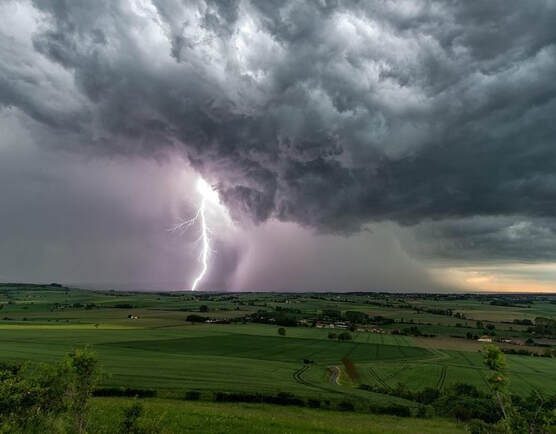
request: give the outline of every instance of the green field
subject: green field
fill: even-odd
[[[145,418],[157,421],[162,433],[217,433],[242,434],[252,432],[272,434],[295,433],[350,433],[371,434],[394,433],[436,433],[440,434],[465,433],[465,427],[462,423],[458,425],[451,421],[439,419],[431,420],[411,419],[388,416],[380,416],[356,413],[345,413],[290,407],[279,407],[262,404],[220,404],[153,399],[142,400],[145,410]],[[93,407],[90,425],[95,427],[94,433],[112,434],[119,421],[123,408],[130,405],[131,400],[115,398],[95,398],[93,402]]]
[[[342,365],[341,358],[346,355],[363,364],[375,361],[426,359],[434,356],[430,351],[416,347],[399,345],[394,339],[390,344],[367,343],[361,335],[351,342],[333,342],[328,340],[323,330],[305,329],[300,336],[281,337],[276,335],[276,327],[263,325],[247,325],[241,326],[211,325],[193,326],[184,324],[180,327],[169,327],[149,329],[83,329],[62,325],[60,330],[53,328],[42,329],[37,324],[29,330],[19,327],[4,326],[0,341],[0,350],[4,360],[26,360],[55,361],[75,347],[90,345],[97,353],[107,374],[102,385],[150,388],[171,392],[179,392],[191,389],[206,391],[262,391],[270,393],[288,391],[305,396],[334,397],[340,392],[358,395],[369,395],[369,401],[376,397],[348,386],[329,385],[326,373],[328,365]],[[305,358],[315,361],[300,379],[294,375],[302,366]],[[389,401],[398,399],[387,397]]]
[[[330,412],[346,399],[359,411],[366,411],[371,406],[403,405],[417,410],[419,403],[392,394],[372,392],[358,387],[363,384],[389,391],[399,389],[418,391],[428,387],[442,391],[454,384],[464,382],[488,393],[487,372],[478,343],[462,339],[468,330],[476,330],[476,321],[488,321],[497,330],[516,338],[526,336],[526,328],[504,320],[556,315],[556,305],[547,300],[533,301],[527,308],[493,306],[479,300],[444,300],[364,295],[204,294],[155,294],[100,292],[64,288],[0,285],[0,360],[4,362],[35,361],[54,362],[76,347],[89,346],[97,353],[104,376],[99,387],[121,387],[156,390],[158,397],[169,400],[182,399],[187,391],[199,391],[202,401],[210,401],[215,392],[240,392],[271,395],[287,392],[304,399],[316,399]],[[286,336],[278,336],[278,324],[253,323],[252,317],[255,312],[292,312],[299,318],[320,318],[329,309],[360,312],[392,320],[383,326],[384,333],[374,333],[352,325],[351,340],[329,339],[329,333],[342,331],[304,323],[296,327],[286,327]],[[534,390],[547,394],[556,393],[556,358],[507,355],[509,386],[512,392],[525,395]],[[268,408],[240,405],[153,400],[148,403],[150,411],[167,404],[169,426],[175,423],[179,406],[184,406],[196,412],[188,424],[201,424],[220,404],[231,415],[210,421],[208,432],[217,432],[233,417],[238,419],[230,432],[240,432],[247,419],[236,414],[265,419]],[[319,411],[287,408],[266,432],[286,432],[296,419]],[[367,416],[349,414],[353,419],[352,432],[369,432],[365,428],[377,422]],[[410,325],[435,336],[417,339],[410,335],[392,334],[395,328]],[[410,306],[429,309],[453,309],[466,314],[464,319],[412,310]],[[227,323],[193,323],[185,320],[192,313]],[[106,412],[112,400],[95,398],[95,415]],[[322,432],[322,420],[307,421],[302,432]],[[385,418],[383,427],[377,424],[373,432],[410,432],[401,427],[396,431]],[[439,421],[437,432],[458,431],[453,423]],[[345,369],[345,356],[354,364],[356,376]],[[340,432],[340,425],[329,425],[327,432]],[[552,341],[548,336],[542,349],[551,348]],[[421,432],[434,432],[433,424]],[[325,418],[335,419],[332,413],[323,413]]]

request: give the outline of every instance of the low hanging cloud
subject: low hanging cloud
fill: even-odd
[[[274,217],[326,232],[354,233],[370,222],[387,221],[416,226],[415,238],[425,241],[420,254],[458,258],[458,246],[464,245],[463,257],[477,251],[496,257],[550,258],[554,248],[518,222],[543,222],[554,241],[556,130],[553,120],[556,106],[556,4],[552,1],[428,2],[260,1],[70,1],[9,1],[1,4],[2,16],[10,18],[0,33],[0,106],[23,113],[33,122],[32,129],[43,148],[60,148],[103,157],[136,156],[158,159],[177,151],[219,189],[234,218],[262,222]],[[512,249],[511,239],[501,236],[513,228],[529,240]],[[463,221],[471,237],[451,228]],[[438,236],[446,243],[427,244]],[[493,252],[493,236],[500,248]]]

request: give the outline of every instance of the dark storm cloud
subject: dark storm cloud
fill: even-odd
[[[434,2],[292,2],[242,1],[217,2],[75,1],[34,1],[38,25],[31,34],[32,47],[16,47],[6,38],[1,38],[1,51],[9,54],[0,65],[0,103],[17,107],[31,117],[59,132],[56,140],[44,140],[45,144],[70,146],[104,154],[156,155],[167,147],[185,153],[195,168],[220,186],[221,195],[237,217],[248,216],[259,222],[274,217],[329,231],[357,231],[365,222],[383,220],[414,224],[426,218],[439,219],[510,215],[550,218],[556,210],[556,127],[553,121],[556,108],[556,3],[548,1]]]
[[[556,256],[556,222],[552,219],[527,219],[511,217],[474,217],[467,219],[455,219],[432,223],[428,222],[421,223],[412,229],[411,234],[415,238],[408,244],[410,252],[420,257],[438,260],[438,258],[451,262],[457,261],[457,264],[483,262],[497,263],[507,261],[530,262],[543,261],[552,262]]]

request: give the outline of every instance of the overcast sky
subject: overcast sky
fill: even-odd
[[[221,204],[209,204],[206,217],[211,227],[211,249],[208,273],[198,287],[209,290],[383,290],[444,291],[449,290],[556,291],[556,1],[549,1],[318,1],[52,0],[0,1],[0,281],[84,283],[119,288],[187,289],[199,271],[200,228],[194,225],[184,231],[171,231],[177,223],[193,216],[202,199],[194,186],[200,176],[217,189]]]

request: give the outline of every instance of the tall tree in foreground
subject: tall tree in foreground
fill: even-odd
[[[69,354],[66,363],[70,366],[71,379],[69,391],[70,401],[69,409],[73,420],[74,430],[79,433],[85,432],[85,425],[88,408],[88,402],[99,379],[98,366],[98,361],[95,354],[87,348],[82,349],[76,349]]]
[[[506,376],[506,359],[504,354],[499,348],[494,345],[486,345],[483,350],[484,354],[484,364],[490,369],[490,375],[487,381],[492,391],[495,401],[502,411],[503,417],[503,427],[507,432],[511,432],[511,415],[512,411],[511,406],[511,400],[507,392],[507,388],[508,380]]]

